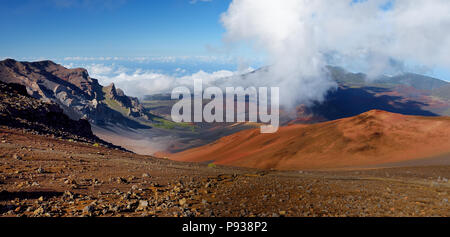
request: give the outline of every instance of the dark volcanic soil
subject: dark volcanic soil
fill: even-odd
[[[352,171],[297,172],[266,171],[226,167],[210,167],[201,164],[181,163],[138,155],[81,142],[55,139],[26,133],[2,127],[0,131],[0,216],[7,216],[234,216],[408,216],[450,216],[449,194],[450,190],[450,166],[379,169]]]

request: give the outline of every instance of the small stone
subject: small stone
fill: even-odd
[[[121,200],[127,200],[131,197],[130,196],[127,192],[126,194],[123,194],[121,198],[123,199]]]
[[[93,212],[94,211],[94,207],[90,205],[89,205],[87,206],[83,209],[83,211],[84,213],[89,214]]]
[[[33,186],[39,186],[39,183],[35,182],[34,182],[30,185]]]
[[[63,182],[66,184],[77,184],[75,180],[69,179],[67,179]]]
[[[117,179],[117,183],[120,184],[124,184],[129,182],[124,178],[120,177],[119,177]]]
[[[182,198],[184,199],[180,199],[179,202],[180,205],[183,206],[186,204],[186,198]]]
[[[43,202],[44,201],[44,197],[42,196],[38,198],[38,201]]]
[[[45,173],[44,169],[41,167],[39,167],[37,171],[40,175],[41,174]]]
[[[148,201],[142,200],[139,201],[138,209],[145,209],[147,208],[149,204]]]
[[[18,160],[22,160],[22,159],[18,154],[14,154],[13,157],[14,159]]]
[[[63,197],[66,198],[70,199],[70,200],[74,198],[74,195],[69,191],[65,191]]]
[[[92,182],[94,185],[98,185],[102,183],[101,182],[95,178],[92,180]]]
[[[142,178],[147,178],[151,176],[147,173],[143,173],[142,176]]]
[[[33,214],[36,215],[42,215],[44,213],[44,209],[41,207],[40,207],[34,211]]]

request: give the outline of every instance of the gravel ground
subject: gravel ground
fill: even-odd
[[[450,216],[449,194],[450,190],[450,166],[395,168],[333,171],[297,171],[293,172],[269,171],[205,165],[201,164],[181,163],[138,155],[89,143],[31,134],[21,130],[14,130],[3,127],[0,131],[0,216],[62,217],[83,216],[106,216],[145,217],[149,216],[242,217],[268,217],[291,216],[299,217],[346,216]]]

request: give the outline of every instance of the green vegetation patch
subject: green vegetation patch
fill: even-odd
[[[116,111],[120,113],[125,116],[129,116],[127,115],[131,112],[130,111],[129,109],[124,107],[120,105],[120,103],[113,99],[108,97],[105,88],[103,88],[104,98],[105,98],[103,101],[107,106]]]
[[[189,123],[178,123],[168,120],[158,117],[152,118],[154,119],[152,120],[156,122],[152,125],[159,128],[167,129],[171,129],[178,128],[189,129],[194,132],[195,130],[195,126]]]

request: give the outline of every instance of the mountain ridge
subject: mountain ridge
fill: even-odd
[[[0,81],[0,125],[8,127],[31,132],[36,135],[49,135],[63,139],[86,142],[94,144],[102,144],[108,147],[117,148],[121,148],[102,140],[93,134],[90,123],[86,120],[82,119],[78,120],[73,120],[68,117],[58,105],[52,102],[48,102],[31,97],[28,93],[25,86],[18,84],[9,83],[9,84]]]
[[[108,96],[104,91],[104,87],[99,84],[98,80],[90,77],[88,71],[82,68],[68,69],[60,65],[48,60],[36,62],[21,62],[11,59],[0,61],[0,81],[7,83],[14,83],[26,86],[28,92],[32,97],[46,101],[51,101],[58,104],[70,118],[77,120],[83,118],[89,120],[92,124],[119,123],[126,124],[131,127],[148,127],[133,120],[138,118],[149,119],[148,114],[136,98],[126,96],[123,92],[118,93],[114,88],[114,97]],[[120,100],[120,109],[129,111],[123,115],[118,108],[111,108],[107,100],[117,102]]]
[[[271,134],[261,134],[258,129],[246,130],[220,139],[208,145],[169,155],[171,159],[179,161],[198,162],[212,162],[216,164],[254,168],[288,170],[303,169],[329,169],[371,166],[395,162],[420,159],[450,153],[450,117],[433,117],[411,116],[402,115],[379,110],[371,110],[371,111],[352,117],[309,125],[299,124],[281,127],[277,133]]]
[[[68,69],[58,64],[48,60],[36,62],[21,62],[11,59],[0,61],[0,81],[23,84],[26,88],[28,93],[35,98],[56,103],[63,109],[65,114],[74,120],[87,119],[93,126],[94,132],[102,138],[111,142],[123,141],[118,144],[131,150],[136,149],[135,144],[139,143],[140,147],[152,146],[154,142],[158,143],[157,147],[165,147],[161,152],[177,152],[194,147],[198,147],[238,131],[255,127],[244,124],[236,126],[232,124],[176,124],[170,120],[171,105],[177,102],[167,97],[152,96],[141,102],[136,98],[128,96],[113,84],[102,86],[95,78],[91,78],[87,70],[82,68]],[[394,77],[385,77],[374,80],[367,80],[366,75],[362,73],[352,73],[337,67],[328,67],[331,76],[338,84],[337,89],[329,92],[326,96],[325,101],[314,103],[310,106],[298,105],[294,114],[290,111],[281,111],[280,121],[283,126],[293,124],[311,124],[350,117],[375,109],[408,115],[429,116],[450,115],[450,99],[445,97],[449,83],[437,79],[414,74],[407,74]],[[259,73],[265,73],[270,68],[264,67],[251,73],[253,77]],[[150,149],[152,153],[148,153],[146,149],[138,148],[146,154],[153,154],[156,149]],[[156,140],[160,137],[164,137],[161,141]],[[125,131],[119,135],[117,131]]]

